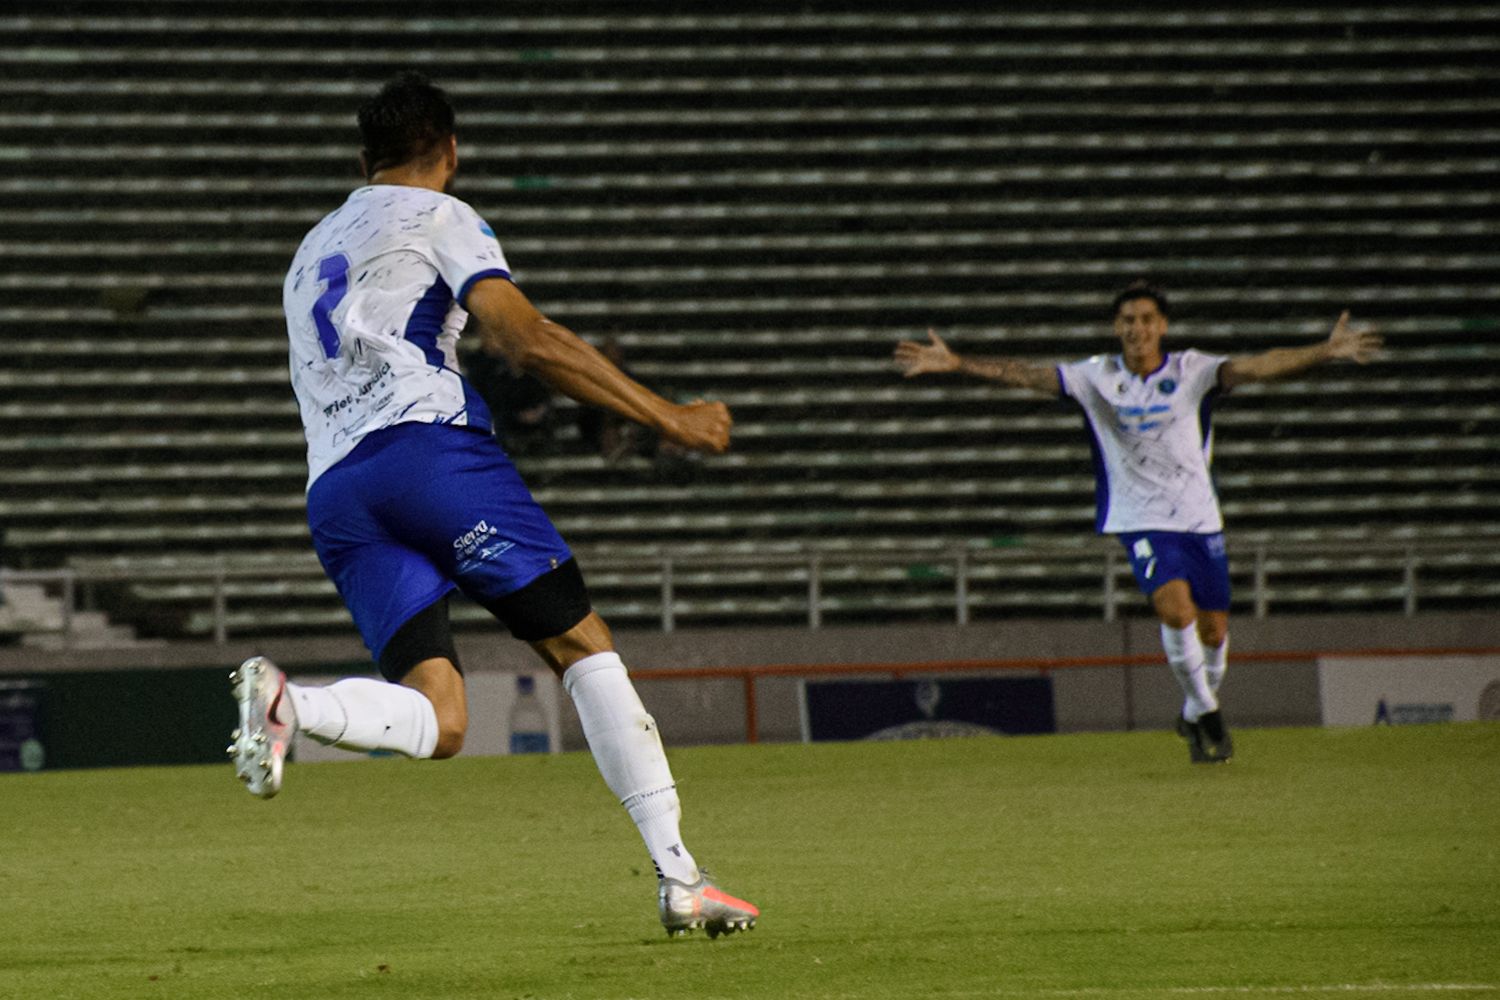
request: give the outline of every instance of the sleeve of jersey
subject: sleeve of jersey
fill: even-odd
[[[470,206],[455,200],[440,209],[436,216],[431,241],[436,265],[443,279],[453,291],[454,299],[462,306],[474,284],[483,278],[496,277],[510,280],[511,274],[507,261],[491,227]]]
[[[1219,373],[1221,366],[1230,359],[1226,356],[1210,354],[1191,349],[1184,353],[1184,374],[1188,376],[1190,381],[1189,387],[1196,398],[1202,398],[1219,387]]]
[[[1078,397],[1070,383],[1076,363],[1057,364],[1056,371],[1058,378],[1061,398],[1076,400]]]

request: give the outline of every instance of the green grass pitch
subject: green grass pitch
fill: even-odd
[[[10,998],[486,998],[1013,998],[1500,997],[1500,725],[1461,724],[1352,730],[1240,730],[1235,761],[1223,767],[1191,767],[1177,737],[1162,732],[955,740],[919,743],[697,747],[670,752],[684,798],[687,841],[727,887],[762,906],[761,926],[745,936],[668,940],[656,921],[653,877],[638,836],[584,754],[429,762],[387,761],[291,766],[280,798],[264,803],[244,794],[227,766],[0,775],[0,996]]]

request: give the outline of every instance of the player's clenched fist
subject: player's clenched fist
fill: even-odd
[[[721,454],[729,448],[732,419],[726,404],[715,401],[696,400],[690,403],[674,406],[670,417],[661,429],[663,434],[672,441],[687,448]]]

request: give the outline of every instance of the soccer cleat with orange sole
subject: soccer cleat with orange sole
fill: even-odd
[[[753,929],[760,912],[753,904],[724,893],[708,879],[706,873],[700,873],[700,879],[690,884],[671,878],[663,878],[659,884],[659,908],[661,921],[669,936],[677,937],[701,926],[712,940],[720,935]]]

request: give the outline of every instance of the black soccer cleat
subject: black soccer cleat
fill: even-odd
[[[1223,719],[1221,711],[1217,709],[1200,717],[1197,724],[1203,763],[1224,763],[1231,759],[1233,752],[1232,739]]]
[[[1179,715],[1176,721],[1176,732],[1187,742],[1191,763],[1205,763],[1209,762],[1204,749],[1204,739],[1200,723],[1190,722]]]

